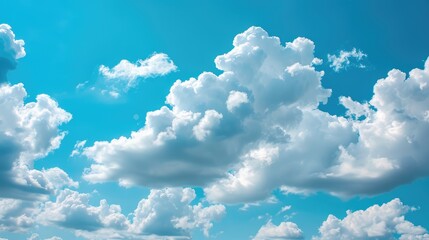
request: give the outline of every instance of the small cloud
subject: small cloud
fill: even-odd
[[[265,225],[264,225],[260,228],[253,240],[274,239],[285,239],[283,240],[290,239],[303,239],[303,233],[301,229],[295,223],[291,222],[282,222],[278,225],[273,224],[270,219]]]
[[[6,75],[8,70],[15,69],[17,63],[17,59],[22,58],[26,55],[24,47],[24,43],[25,44],[24,40],[16,40],[15,35],[11,27],[7,24],[0,24],[0,83],[6,82]]]
[[[80,155],[86,143],[86,140],[82,140],[84,141],[77,141],[71,154],[70,157],[74,157],[75,156]]]
[[[281,208],[281,209],[277,214],[283,213],[291,209],[293,207],[291,205],[287,205]]]
[[[121,60],[118,64],[111,68],[102,64],[98,69],[99,79],[93,84],[89,84],[88,81],[80,83],[76,86],[77,91],[87,89],[92,93],[99,94],[110,98],[117,99],[122,95],[128,92],[129,89],[137,87],[141,79],[158,77],[166,75],[177,70],[177,67],[167,54],[163,53],[156,53],[144,60],[140,59],[133,63],[125,59]]]
[[[347,51],[341,50],[339,54],[340,55],[332,55],[328,54],[328,62],[330,62],[330,67],[336,72],[338,72],[343,69],[347,69],[350,65],[351,66],[359,68],[365,68],[366,66],[359,62],[365,57],[368,55],[364,53],[360,50],[356,50],[358,49],[354,48],[350,51]]]

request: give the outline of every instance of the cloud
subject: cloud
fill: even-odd
[[[39,212],[37,202],[29,201],[14,199],[0,199],[0,231],[17,232],[22,232],[34,226],[35,222],[35,217]]]
[[[0,24],[0,84],[6,81],[6,77],[7,71],[11,69],[15,69],[17,63],[17,59],[24,57],[26,55],[24,47],[24,40],[15,40],[15,35],[8,24]]]
[[[71,119],[71,114],[60,108],[57,102],[52,99],[47,95],[42,94],[37,96],[35,102],[23,103],[27,94],[22,83],[14,85],[4,84],[0,86],[0,156],[2,160],[0,164],[0,197],[24,199],[38,198],[64,186],[77,186],[77,183],[73,182],[63,170],[56,168],[39,170],[33,169],[33,162],[37,159],[43,158],[48,154],[59,147],[62,140],[66,133],[59,130],[59,126],[67,122]]]
[[[360,50],[354,48],[350,51],[347,51],[341,50],[338,56],[336,55],[332,55],[328,54],[328,62],[330,62],[330,67],[336,72],[338,72],[343,69],[347,69],[350,66],[352,66],[360,68],[365,68],[366,66],[359,62],[364,58],[368,56]]]
[[[177,70],[177,67],[167,54],[161,53],[156,53],[144,60],[139,59],[136,63],[132,63],[125,59],[120,61],[117,65],[112,68],[102,65],[99,68],[100,78],[97,83],[89,88],[90,91],[95,91],[102,95],[108,96],[113,98],[117,98],[128,91],[130,88],[134,88],[139,84],[139,80],[143,78],[151,78],[159,76],[163,76]],[[76,87],[77,90],[83,89],[88,85],[88,81],[83,83],[79,83]]]
[[[127,228],[129,223],[126,217],[122,215],[120,206],[116,205],[109,205],[106,200],[101,200],[98,207],[89,205],[89,201],[90,195],[80,193],[67,189],[61,191],[57,197],[55,202],[46,202],[44,205],[43,211],[37,218],[47,225],[51,223],[58,225],[62,227],[92,232],[102,228],[108,228],[118,230],[122,230]]]
[[[347,211],[347,215],[344,219],[340,219],[330,214],[319,229],[320,236],[312,238],[315,240],[322,240],[369,239],[394,239],[398,236],[400,240],[406,240],[429,239],[429,235],[425,229],[420,226],[416,226],[412,223],[406,220],[404,215],[413,209],[403,204],[399,199],[395,199],[380,206],[378,205],[374,205],[365,210],[354,211]]]
[[[331,92],[320,87],[320,74],[309,65],[313,59],[312,54],[314,46],[310,40],[301,37],[284,47],[280,45],[278,38],[268,36],[266,32],[259,28],[252,28],[234,39],[235,48],[227,55],[218,57],[216,61],[218,68],[226,72],[218,76],[211,73],[202,73],[197,79],[193,78],[186,81],[175,81],[166,100],[172,108],[165,107],[147,114],[145,127],[132,133],[130,137],[121,137],[108,142],[97,142],[92,146],[85,148],[83,154],[96,162],[84,173],[84,178],[92,182],[99,182],[117,180],[123,185],[168,186],[195,185],[204,185],[224,176],[229,167],[240,160],[240,155],[256,141],[266,136],[260,136],[262,124],[258,120],[264,113],[285,103],[294,104],[298,102],[313,106],[326,99]],[[246,94],[248,102],[252,101],[253,109],[246,102]],[[284,90],[290,84],[291,88]],[[285,61],[280,63],[278,58]],[[249,42],[244,38],[250,38]]]
[[[318,71],[313,67],[315,43],[305,38],[298,38],[283,46],[277,37],[271,37],[262,28],[252,27],[234,38],[232,51],[216,58],[215,62],[218,69],[223,71],[219,76],[206,71],[196,78],[174,83],[167,98],[168,105],[147,113],[144,127],[130,134],[110,141],[99,141],[83,150],[83,154],[94,162],[84,173],[84,178],[91,182],[117,181],[124,186],[140,185],[154,187],[179,186],[202,186],[209,201],[226,203],[257,202],[269,197],[274,189],[280,188],[283,192],[304,193],[322,191],[344,196],[377,194],[429,174],[429,149],[424,147],[429,133],[429,59],[424,68],[411,70],[409,77],[398,70],[392,70],[385,79],[381,79],[375,84],[372,99],[365,103],[359,103],[348,97],[341,97],[339,102],[347,108],[346,116],[331,115],[319,109],[319,104],[326,103],[332,91],[322,87],[323,71]]]
[[[295,223],[291,222],[281,222],[278,226],[273,224],[271,221],[269,221],[259,229],[256,236],[252,239],[257,240],[267,240],[271,239],[276,240],[280,240],[285,239],[283,240],[294,239],[303,239],[303,234],[301,230]]]
[[[191,230],[196,229],[202,229],[204,233],[208,236],[214,220],[220,219],[225,213],[225,207],[222,205],[212,205],[205,207],[200,203],[193,205],[190,204],[196,197],[194,190],[187,188],[169,188],[158,190],[151,190],[147,199],[142,199],[132,214],[132,220],[122,214],[120,205],[109,205],[105,199],[101,200],[99,206],[94,206],[89,203],[90,199],[90,195],[66,189],[61,191],[57,197],[55,202],[46,202],[41,213],[37,217],[38,221],[45,225],[55,225],[66,228],[73,229],[76,235],[90,239],[114,239],[118,238],[137,239],[157,239],[161,238],[182,239],[189,239]]]
[[[75,156],[80,155],[86,143],[86,140],[81,140],[83,141],[77,141],[75,145],[74,144],[74,149],[72,151],[70,155],[70,157],[74,157]]]
[[[29,238],[26,239],[29,240],[38,240],[40,239],[38,234],[37,233],[33,233]],[[54,237],[46,238],[44,239],[46,240],[61,240],[63,239],[57,236],[52,236]]]

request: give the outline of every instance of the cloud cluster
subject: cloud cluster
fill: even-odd
[[[108,96],[113,98],[117,98],[128,91],[130,88],[134,88],[139,84],[139,80],[143,78],[150,78],[167,75],[168,73],[176,71],[177,67],[167,54],[161,53],[156,53],[146,59],[139,59],[136,63],[132,63],[127,60],[122,60],[115,66],[111,68],[104,65],[99,66],[99,70],[100,78],[94,86],[90,87],[90,91],[95,91],[102,95]],[[77,84],[76,89],[82,89],[89,83],[87,82]]]
[[[132,239],[153,238],[189,239],[190,235],[190,231],[194,229],[202,229],[205,235],[208,236],[214,220],[220,219],[225,213],[225,207],[222,205],[213,205],[205,207],[200,203],[193,205],[190,204],[196,197],[194,190],[187,188],[169,188],[158,190],[151,190],[147,199],[142,199],[132,214],[132,220],[122,214],[120,205],[109,205],[105,199],[101,200],[99,206],[93,206],[89,203],[90,195],[81,193],[67,189],[61,191],[57,197],[55,202],[46,202],[37,218],[44,225],[55,225],[75,230],[76,235],[91,239],[108,239],[125,238]]]
[[[29,228],[34,226],[35,222],[35,216],[40,212],[38,206],[37,202],[21,200],[17,199],[0,199],[0,231],[19,232],[25,231]]]
[[[8,70],[15,68],[17,63],[17,59],[24,57],[26,55],[24,47],[24,40],[15,40],[15,35],[12,31],[10,26],[6,24],[0,24],[0,84],[6,81],[6,75]]]
[[[71,114],[60,108],[57,102],[48,96],[43,94],[37,96],[35,102],[23,103],[27,94],[22,84],[11,85],[3,84],[0,88],[0,155],[1,159],[0,168],[0,197],[28,199],[38,197],[51,192],[64,186],[75,186],[78,184],[72,181],[64,171],[58,168],[53,168],[45,170],[37,170],[33,169],[33,161],[40,158],[44,157],[49,153],[60,146],[61,141],[64,137],[66,133],[59,130],[59,126],[67,122],[71,119]]]
[[[354,239],[358,240],[362,239],[397,239],[398,236],[400,240],[425,240],[429,239],[429,235],[423,227],[415,225],[405,219],[404,215],[413,209],[403,204],[399,199],[395,199],[380,206],[376,205],[372,206],[365,210],[361,210],[353,212],[347,210],[347,216],[343,219],[339,219],[331,214],[323,223],[319,230],[320,236],[312,238],[315,240],[339,240]]]
[[[281,222],[278,226],[273,224],[270,220],[258,230],[257,235],[252,239],[257,240],[267,240],[271,239],[280,240],[284,240],[303,239],[303,233],[295,223],[291,222]]]
[[[298,38],[283,46],[277,37],[271,37],[262,28],[252,27],[234,38],[233,50],[216,58],[215,62],[218,69],[224,71],[219,76],[206,72],[195,78],[174,83],[167,98],[169,106],[147,113],[145,126],[127,137],[123,136],[109,141],[96,142],[83,150],[83,154],[95,162],[85,171],[84,178],[91,182],[118,181],[123,186],[138,185],[157,187],[190,185],[204,187],[208,200],[229,203],[258,201],[268,197],[273,189],[280,188],[287,192],[325,191],[338,195],[376,194],[428,174],[429,149],[425,148],[425,137],[429,132],[429,60],[424,69],[413,69],[408,78],[398,70],[392,70],[385,79],[380,79],[374,87],[374,95],[368,103],[358,103],[347,97],[341,97],[340,101],[348,110],[347,116],[336,116],[320,110],[318,105],[327,101],[332,91],[322,87],[321,82],[324,73],[313,68],[315,43],[305,38]]]
[[[364,58],[368,56],[360,50],[354,48],[350,51],[347,51],[341,50],[338,56],[336,55],[332,55],[328,54],[328,62],[330,62],[330,67],[336,72],[338,72],[343,69],[347,69],[348,67],[352,66],[360,68],[365,68],[366,66],[359,62]]]

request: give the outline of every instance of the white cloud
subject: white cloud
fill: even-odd
[[[208,236],[214,220],[220,219],[225,213],[225,207],[222,205],[212,205],[205,207],[200,203],[193,205],[190,204],[196,197],[194,190],[187,188],[166,188],[168,189],[152,190],[147,199],[142,199],[132,214],[131,220],[123,214],[119,205],[109,205],[105,199],[101,200],[99,206],[94,206],[89,203],[90,195],[66,189],[61,191],[57,197],[55,202],[45,202],[42,212],[38,215],[37,220],[44,225],[55,225],[75,230],[75,235],[90,239],[117,239],[121,238],[134,239],[188,239],[190,236],[190,231],[194,229],[202,229],[205,235]]]
[[[70,155],[70,157],[73,157],[81,154],[84,147],[86,143],[86,140],[81,140],[83,141],[77,141],[75,145],[74,144],[74,149],[72,151]]]
[[[167,75],[169,73],[177,70],[177,67],[167,54],[161,53],[156,53],[144,60],[139,59],[136,63],[132,63],[127,60],[121,60],[115,67],[110,68],[102,64],[99,68],[100,79],[93,85],[88,87],[89,91],[114,98],[118,98],[125,93],[131,88],[135,88],[139,84],[139,80],[143,78],[150,78]],[[88,81],[83,83],[79,83],[76,87],[77,90],[82,90],[88,85]]]
[[[44,157],[52,151],[58,148],[66,133],[59,130],[59,126],[67,122],[71,119],[71,114],[65,111],[59,107],[57,102],[52,99],[48,96],[43,94],[36,96],[36,102],[23,103],[27,94],[22,83],[14,85],[3,84],[0,88],[0,157],[2,160],[0,164],[0,170],[2,174],[0,176],[0,197],[24,198],[28,199],[41,196],[64,186],[75,186],[78,184],[73,182],[64,171],[58,168],[54,168],[45,170],[38,170],[32,169],[34,160]]]
[[[376,205],[372,206],[365,210],[354,211],[347,211],[347,216],[342,220],[330,214],[327,219],[323,223],[319,230],[320,236],[312,238],[315,240],[327,240],[370,239],[396,239],[398,235],[400,240],[406,240],[429,239],[429,235],[425,229],[420,226],[416,226],[412,223],[406,220],[404,215],[412,209],[405,205],[398,199],[395,199],[380,206]]]
[[[140,201],[137,208],[134,212],[133,224],[131,226],[132,231],[139,234],[154,234],[160,236],[189,236],[189,230],[197,228],[201,228],[207,237],[212,226],[212,221],[217,220],[225,214],[225,207],[222,205],[212,205],[204,208],[201,203],[194,205],[190,205],[196,196],[194,190],[187,188],[168,188],[159,190],[151,190],[148,198]]]
[[[312,53],[315,46],[309,39],[299,38],[285,46],[281,46],[278,38],[268,36],[266,32],[259,28],[252,28],[234,39],[235,48],[231,52],[216,59],[217,67],[226,72],[218,76],[211,73],[203,73],[196,79],[192,78],[186,81],[178,81],[171,87],[167,102],[173,109],[165,107],[147,114],[145,127],[132,133],[130,137],[121,137],[108,142],[97,142],[92,146],[85,149],[83,154],[96,162],[85,173],[84,178],[92,182],[99,182],[118,179],[122,185],[139,184],[149,186],[203,185],[223,176],[231,165],[240,161],[240,155],[261,138],[266,138],[263,128],[266,122],[257,120],[267,112],[271,112],[283,104],[297,104],[301,101],[303,106],[316,106],[319,101],[325,101],[331,92],[319,86],[322,73],[316,72],[310,65],[313,59]],[[247,96],[248,101],[252,103],[254,110],[250,106],[242,111],[228,111],[228,98],[230,109],[236,104],[245,102],[244,92],[253,96]],[[243,93],[235,101],[231,95],[239,92]],[[295,113],[291,110],[290,117],[294,118]]]
[[[338,56],[336,55],[332,55],[328,54],[328,62],[331,62],[330,67],[336,72],[338,72],[343,69],[347,69],[350,66],[352,66],[360,68],[365,68],[366,66],[359,62],[364,58],[368,56],[360,50],[354,48],[350,51],[347,51],[341,50]]]
[[[35,222],[35,218],[39,211],[37,202],[29,201],[14,199],[0,199],[0,231],[18,232],[22,232],[34,226]]]
[[[249,101],[247,94],[243,92],[235,91],[231,91],[229,95],[226,103],[228,111],[232,112],[235,109],[239,107],[243,104],[248,103]]]
[[[278,226],[273,224],[270,220],[266,224],[261,227],[257,233],[257,235],[252,239],[257,240],[280,240],[303,239],[303,233],[302,231],[295,223],[291,222],[281,222]]]
[[[15,35],[8,24],[0,24],[0,83],[6,82],[6,75],[8,70],[15,68],[17,63],[17,59],[24,57],[26,55],[24,47],[24,40],[15,40]]]
[[[374,95],[369,102],[362,104],[347,97],[341,97],[340,101],[348,110],[346,116],[336,116],[320,110],[318,105],[327,101],[331,91],[322,87],[321,82],[324,73],[313,68],[314,42],[304,38],[298,38],[282,47],[277,37],[271,37],[261,28],[253,27],[235,37],[231,51],[216,58],[215,62],[218,69],[224,72],[219,75],[204,72],[197,79],[193,78],[186,81],[175,81],[166,100],[170,106],[147,113],[145,126],[137,131],[110,141],[97,142],[83,150],[83,154],[94,162],[84,173],[84,178],[91,182],[118,181],[123,186],[138,185],[157,187],[174,186],[203,186],[209,201],[229,203],[256,202],[268,198],[274,189],[297,193],[308,193],[321,190],[337,195],[376,194],[429,174],[429,149],[420,147],[425,145],[429,130],[429,93],[427,85],[429,81],[429,59],[424,70],[416,69],[411,71],[408,79],[398,70],[391,71],[386,79],[379,80],[374,87]]]
[[[118,230],[122,230],[127,228],[129,223],[126,217],[121,213],[121,209],[119,205],[109,205],[106,200],[101,200],[99,207],[89,205],[89,201],[90,195],[81,193],[67,189],[61,191],[57,197],[55,202],[47,202],[44,204],[43,211],[37,218],[42,222],[48,225],[52,223],[63,227],[79,230],[90,231],[88,232],[95,231],[102,228],[106,228]]]

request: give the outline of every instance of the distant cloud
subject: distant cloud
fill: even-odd
[[[220,219],[225,213],[225,207],[222,205],[212,205],[205,207],[200,203],[193,205],[190,204],[196,197],[194,190],[187,188],[166,188],[168,189],[152,190],[147,199],[142,199],[133,213],[131,220],[122,213],[120,205],[109,205],[105,199],[101,200],[99,206],[89,205],[90,195],[81,193],[67,189],[61,191],[57,197],[55,202],[46,202],[43,207],[42,212],[37,216],[37,220],[44,225],[56,225],[74,230],[76,235],[91,239],[142,239],[146,236],[152,239],[188,239],[190,235],[190,231],[194,229],[201,229],[207,237],[213,225],[213,221]]]
[[[347,51],[341,50],[339,54],[340,55],[332,55],[328,54],[328,62],[330,62],[330,67],[336,72],[338,72],[343,69],[346,69],[351,66],[361,68],[366,68],[364,67],[366,66],[359,62],[365,57],[367,57],[367,55],[360,50],[355,49],[354,47],[351,51]]]
[[[412,223],[406,220],[404,215],[412,209],[404,204],[399,199],[395,199],[380,206],[376,205],[372,206],[365,210],[351,211],[347,211],[347,216],[343,219],[339,219],[331,214],[323,223],[319,230],[320,236],[312,238],[315,240],[340,240],[353,239],[357,240],[378,239],[396,239],[398,235],[400,240],[408,240],[429,239],[429,235],[426,230],[420,226],[416,226]]]
[[[375,84],[372,99],[366,103],[359,103],[348,97],[341,97],[340,102],[348,109],[345,116],[332,115],[319,109],[319,104],[326,103],[332,91],[323,87],[321,82],[324,72],[314,69],[314,42],[305,38],[298,38],[282,46],[278,38],[269,36],[262,28],[252,27],[234,38],[232,51],[215,58],[216,67],[223,72],[219,75],[207,72],[185,81],[175,81],[166,100],[168,105],[147,113],[144,127],[126,136],[121,136],[110,141],[98,141],[83,150],[83,155],[94,162],[84,173],[84,178],[91,182],[117,181],[124,186],[138,185],[156,187],[192,185],[203,187],[209,201],[228,203],[256,202],[268,198],[274,189],[281,189],[286,192],[303,193],[322,191],[341,196],[368,195],[384,192],[404,183],[429,175],[429,149],[420,147],[425,145],[429,131],[429,94],[427,88],[429,81],[429,59],[424,68],[411,70],[408,80],[405,74],[397,70],[390,71],[385,79],[381,79]]]
[[[6,24],[0,24],[0,83],[6,82],[6,75],[8,70],[15,68],[17,63],[17,59],[24,57],[26,55],[24,47],[24,40],[15,40],[15,35],[12,30],[10,26]]]
[[[269,239],[284,240],[303,239],[303,233],[302,231],[295,223],[291,222],[281,222],[278,226],[273,224],[270,219],[265,225],[264,225],[260,228],[253,240],[265,240]]]
[[[75,145],[74,144],[74,149],[72,151],[70,155],[70,157],[74,157],[75,156],[80,155],[86,143],[86,140],[81,140],[83,141],[77,141]]]
[[[163,76],[177,70],[177,67],[167,54],[161,53],[156,53],[144,60],[139,59],[136,63],[132,63],[127,60],[121,60],[115,67],[110,68],[102,64],[99,68],[100,79],[93,86],[89,86],[89,90],[108,97],[117,98],[128,91],[130,88],[134,88],[139,84],[139,80],[143,78],[151,78],[159,76]],[[76,90],[81,90],[88,86],[88,81],[80,83],[76,86]]]

